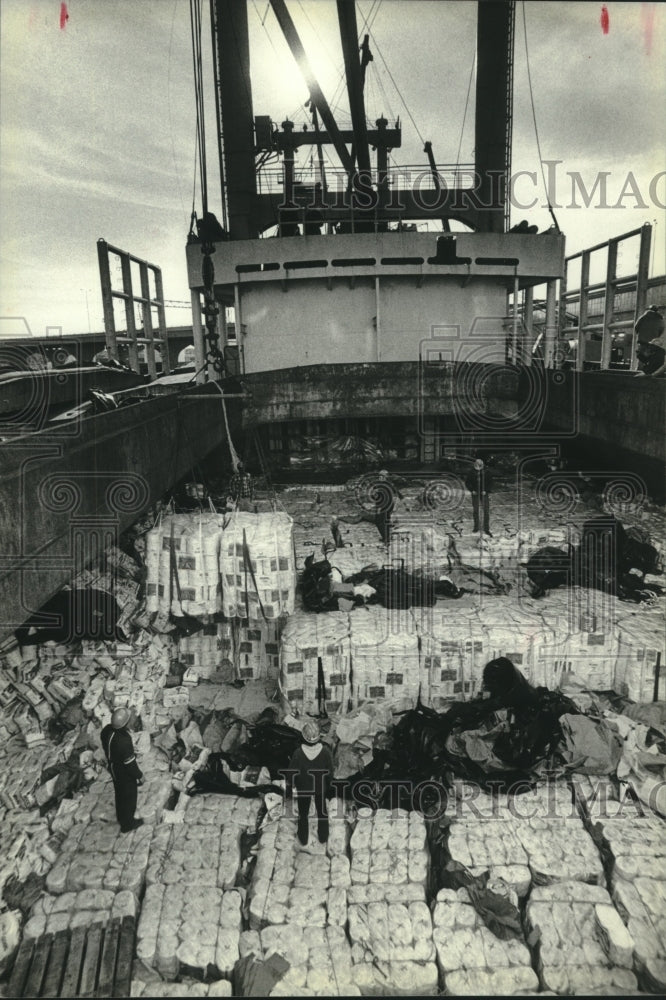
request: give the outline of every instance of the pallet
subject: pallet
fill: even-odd
[[[92,998],[129,997],[136,928],[135,918],[128,916],[121,918],[115,918],[105,924],[99,923],[43,935],[39,939],[23,941],[15,959],[8,987],[8,996],[19,998],[28,997]]]

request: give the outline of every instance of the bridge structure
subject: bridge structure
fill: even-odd
[[[0,337],[0,369],[24,370],[30,367],[26,362],[29,357],[36,355],[41,361],[41,367],[47,367],[49,363],[53,369],[67,367],[69,358],[74,357],[80,367],[91,365],[95,355],[106,348],[106,336],[104,331],[96,332],[71,334],[55,336],[39,336]],[[175,361],[182,350],[193,344],[193,330],[191,325],[168,327],[169,347]],[[35,366],[40,366],[37,360]]]

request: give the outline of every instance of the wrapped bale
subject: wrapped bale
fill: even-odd
[[[428,630],[421,633],[421,700],[427,705],[436,709],[444,708],[451,699],[468,698],[478,685],[477,675],[474,671],[474,642],[468,625],[450,624],[442,614],[434,610],[424,624]]]
[[[291,711],[303,714],[315,714],[322,708],[342,715],[346,714],[351,696],[350,623],[349,614],[338,612],[323,614],[298,612],[285,623],[280,644],[280,686]],[[320,692],[320,664],[323,677],[324,690]]]
[[[146,608],[149,613],[158,612],[179,616],[188,615],[198,616],[215,614],[221,610],[219,567],[220,544],[224,522],[223,514],[198,513],[172,515],[164,519],[146,535]]]
[[[591,826],[591,834],[610,864],[612,881],[614,885],[620,880],[631,881],[640,876],[648,875],[659,880],[666,856],[665,821],[654,814],[638,815],[633,809],[624,813],[619,810],[617,815],[605,817]]]
[[[666,986],[666,882],[649,877],[638,877],[632,883],[621,879],[616,880],[612,892],[614,904],[626,928],[626,936],[618,926],[608,926],[609,947],[620,949],[621,953],[630,948],[633,952],[637,968],[646,982],[651,992],[664,992]]]
[[[398,809],[392,811],[380,809],[373,814],[370,810],[359,810],[359,818],[350,841],[351,853],[350,877],[352,885],[376,884],[380,886],[414,884],[425,890],[429,875],[429,856],[426,844],[426,831],[423,816]]]
[[[79,824],[72,827],[65,839],[56,862],[46,878],[46,887],[49,892],[57,895],[67,892],[77,892],[83,889],[106,889],[115,892],[128,889],[138,896],[145,882],[152,832],[152,826],[145,825],[129,834],[119,835],[116,827],[107,823],[91,823],[87,825]]]
[[[241,934],[240,954],[254,954],[259,960],[264,960],[275,954],[282,956],[291,966],[270,992],[270,996],[318,995],[327,996],[359,995],[359,991],[351,979],[351,951],[343,927],[304,927],[289,925],[269,926],[259,933],[251,931]]]
[[[293,613],[296,581],[293,546],[293,518],[282,512],[255,514],[235,512],[229,517],[220,551],[220,571],[223,582],[223,612],[227,618],[274,619]]]
[[[243,622],[236,619],[219,623],[217,627],[218,662],[225,660],[233,664],[236,679],[247,681],[269,678],[277,678],[279,674],[279,640],[281,629],[281,620],[263,620]]]
[[[150,864],[145,877],[149,885],[159,881],[166,885],[187,884],[198,887],[228,888],[234,884],[240,865],[240,845],[241,827],[230,824],[224,827],[187,822],[156,829],[150,851]]]
[[[134,893],[128,890],[118,892],[102,889],[86,889],[78,892],[67,892],[59,896],[42,895],[35,903],[23,932],[25,938],[36,938],[46,933],[55,933],[80,926],[88,926],[97,922],[105,923],[114,918],[128,916],[136,917],[138,909],[137,899]]]
[[[641,618],[624,616],[617,626],[617,650],[612,688],[637,702],[649,702],[653,700],[657,659],[660,652],[662,666],[666,659],[666,644],[664,640],[663,615],[659,610],[656,615],[645,613],[642,608]],[[658,696],[662,702],[666,697],[663,682]]]
[[[250,892],[249,918],[251,928],[260,929],[269,924],[287,924],[323,927],[327,924],[327,905],[330,882],[331,863],[326,853],[325,845],[317,843],[315,818],[311,822],[308,851],[303,851],[296,835],[296,821],[284,817],[262,830]]]
[[[578,880],[603,886],[605,879],[602,862],[595,845],[578,817],[558,820],[533,818],[521,825],[518,831],[519,838],[527,855],[534,885],[546,885],[556,881]]]
[[[418,699],[421,680],[419,657],[419,644],[415,620],[410,612],[393,610],[389,612],[381,608],[372,606],[357,611],[351,615],[351,655],[353,666],[352,707],[356,708],[373,699],[382,699],[395,710],[406,710],[414,707]]]
[[[572,673],[591,690],[611,690],[615,683],[618,642],[615,628],[610,626],[603,630],[570,632],[564,641],[549,648],[548,654],[554,661],[551,670],[557,679],[564,673]]]
[[[238,947],[242,922],[240,893],[233,891],[224,891],[212,885],[196,885],[196,893],[184,898],[182,887],[175,883],[150,885],[147,889],[137,930],[137,957],[169,980],[189,970],[203,976],[212,973],[229,979],[239,955]]]
[[[628,991],[637,990],[637,981],[632,969],[633,965],[631,949],[617,950],[611,948],[608,931],[610,924],[603,909],[612,903],[606,890],[599,886],[572,881],[534,887],[527,905],[526,920],[531,940],[537,944],[537,966],[543,988],[558,993],[593,992],[604,988],[615,987]]]
[[[665,825],[664,820],[655,815],[638,816],[631,814],[620,814],[614,817],[606,817],[593,826],[593,834],[610,866],[613,901],[634,943],[634,955],[637,967],[643,975],[651,990],[663,992],[666,988],[666,879],[664,875],[666,852]]]
[[[256,827],[259,813],[262,807],[262,801],[260,797],[254,798],[247,798],[229,795],[199,794],[183,798],[187,825],[226,827],[230,826],[253,831]]]
[[[390,559],[394,564],[400,560],[407,572],[432,579],[437,579],[448,567],[449,536],[436,526],[425,524],[410,524],[408,520],[401,518],[392,531],[389,549]]]
[[[531,882],[528,855],[523,846],[519,834],[520,821],[498,820],[487,819],[480,823],[478,819],[454,820],[451,826],[448,844],[448,851],[451,859],[463,864],[476,876],[488,870],[492,879],[501,878],[522,897],[528,892]]]
[[[424,901],[407,903],[379,901],[349,906],[349,935],[352,945],[353,979],[363,994],[400,995],[418,995],[436,992],[438,979],[430,913]],[[373,975],[370,970],[379,972],[380,976]]]
[[[476,875],[489,870],[491,878],[501,878],[521,896],[526,894],[531,884],[548,884],[555,881],[575,879],[598,884],[603,884],[603,867],[597,851],[579,816],[570,788],[563,782],[549,782],[518,796],[491,796],[480,793],[476,787],[460,783],[455,786],[449,811],[454,818],[450,828],[448,847],[451,858],[465,865]]]
[[[458,890],[442,889],[438,894],[433,913],[433,940],[436,948],[438,965],[442,973],[447,993],[455,995],[513,995],[521,991],[537,992],[540,983],[531,965],[531,954],[525,943],[517,938],[501,939],[494,935],[474,908],[465,889]]]
[[[203,626],[201,630],[189,636],[183,636],[179,639],[177,656],[180,664],[195,672],[198,678],[207,679],[217,672],[221,656],[218,640],[218,623],[210,623]]]

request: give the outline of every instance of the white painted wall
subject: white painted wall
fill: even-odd
[[[506,282],[500,279],[472,277],[464,289],[458,276],[424,277],[419,288],[416,274],[380,279],[379,333],[377,329],[377,303],[374,278],[356,278],[352,289],[349,279],[334,279],[329,291],[325,281],[309,279],[290,281],[285,292],[278,281],[242,285],[240,300],[245,368],[248,372],[326,363],[418,360],[424,340],[430,351],[443,351],[443,359],[503,361],[505,335],[501,321],[506,309]]]

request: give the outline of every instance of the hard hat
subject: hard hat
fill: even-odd
[[[303,726],[302,735],[303,742],[312,745],[316,744],[319,740],[320,734],[319,727],[316,721],[309,721]]]
[[[114,710],[111,719],[111,724],[114,729],[119,729],[127,726],[130,721],[131,715],[130,711],[126,707],[121,707]]]

